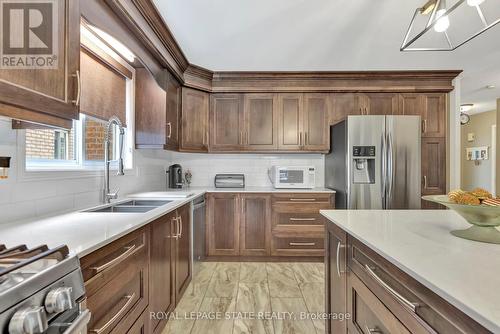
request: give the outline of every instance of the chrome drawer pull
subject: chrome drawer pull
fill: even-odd
[[[311,202],[317,200],[313,198],[298,198],[300,199],[294,198],[290,198],[290,201],[294,201]]]
[[[288,220],[293,221],[314,221],[317,219],[315,218],[291,218]]]
[[[343,272],[344,274],[344,271],[341,271],[340,268],[340,250],[342,247],[342,250],[345,246],[341,244],[341,242],[340,241],[337,245],[336,256],[336,267],[338,276],[340,277]]]
[[[313,242],[290,242],[289,245],[292,246],[314,246],[317,244]]]
[[[418,305],[420,304],[411,302],[396,291],[385,282],[366,264],[365,263],[365,268],[372,278],[373,278],[385,289],[391,294],[398,300],[407,308],[413,312],[415,313],[416,312],[416,308],[420,306]]]
[[[366,325],[365,328],[367,334],[376,333],[384,333],[376,327],[375,328],[371,328]]]
[[[96,274],[99,273],[112,266],[123,261],[124,260],[133,253],[136,247],[135,243],[134,245],[127,247],[125,247],[125,251],[121,254],[112,260],[100,266],[89,268],[94,271],[95,271]]]
[[[127,301],[126,302],[120,310],[107,322],[100,328],[98,329],[93,329],[89,331],[90,333],[99,334],[104,332],[125,313],[131,304],[134,300],[135,296],[135,293],[131,294],[133,295],[128,295],[123,297],[122,299],[126,299]]]

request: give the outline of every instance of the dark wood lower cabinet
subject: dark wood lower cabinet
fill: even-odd
[[[304,257],[324,257],[324,219],[318,212],[322,209],[333,209],[333,194],[324,193],[225,193],[221,192],[207,194],[207,256],[273,256]]]
[[[161,333],[166,325],[166,320],[156,320],[161,317],[150,317],[151,313],[155,314],[173,311],[191,281],[192,271],[190,260],[191,256],[191,205],[187,204],[155,220],[145,227],[133,232],[82,258],[81,263],[86,288],[87,306],[92,315],[88,328],[90,333],[119,334],[125,333],[138,334]]]
[[[175,294],[176,296],[175,301],[177,305],[190,282],[192,277],[191,256],[191,234],[190,225],[191,227],[190,218],[190,205],[185,205],[177,210],[177,218],[179,229],[178,233],[178,238],[174,239],[175,257]]]
[[[328,320],[326,324],[326,333],[337,334],[347,333],[354,334],[381,333],[475,333],[491,333],[483,327],[452,305],[391,263],[373,250],[344,231],[339,227],[330,222],[326,229],[327,254],[325,258],[326,274],[326,313],[347,313],[347,321]]]
[[[169,312],[173,310],[175,306],[175,292],[173,288],[172,279],[175,267],[172,255],[174,248],[174,243],[175,223],[176,213],[173,212],[158,219],[151,224],[151,241],[150,264],[150,301],[149,308],[151,312]],[[150,322],[151,329],[155,332],[156,328],[161,327],[160,322],[166,323],[165,319],[162,321],[152,318]]]

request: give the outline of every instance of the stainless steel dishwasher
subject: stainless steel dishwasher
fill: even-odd
[[[195,267],[197,262],[205,259],[206,253],[205,245],[206,240],[205,235],[206,228],[205,224],[206,212],[206,208],[205,197],[201,196],[193,201],[193,257]]]

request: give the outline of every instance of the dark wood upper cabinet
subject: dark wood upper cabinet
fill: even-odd
[[[27,121],[40,121],[36,113],[46,114],[64,119],[79,119],[79,114],[80,90],[79,86],[80,78],[80,14],[79,1],[67,0],[53,2],[58,16],[55,39],[52,44],[57,47],[56,54],[58,63],[56,69],[0,69],[0,103],[16,107],[20,109],[7,109],[4,113],[0,107],[0,114]],[[26,49],[26,54],[34,53]],[[22,112],[26,109],[32,112]],[[52,35],[45,38],[52,39]]]
[[[330,104],[329,94],[318,93],[318,94],[309,93],[304,95],[304,111],[303,116],[304,148],[302,149],[309,151],[328,151],[329,147],[329,126]]]
[[[257,151],[276,150],[278,147],[278,133],[277,129],[278,113],[278,102],[277,95],[272,93],[261,94],[255,93],[244,95],[244,133],[243,137],[245,150],[252,151]]]
[[[271,227],[271,212],[270,195],[262,194],[240,194],[241,204],[240,229],[240,255],[270,255]]]
[[[446,194],[446,138],[422,138],[422,191],[422,195],[441,194]]]
[[[352,93],[333,93],[330,95],[331,101],[331,105],[329,121],[330,125],[334,125],[346,119],[347,115],[359,115],[360,113],[359,108],[357,108],[357,99],[356,94]]]
[[[423,112],[422,116],[423,126],[423,137],[446,137],[446,95],[438,93],[434,94],[429,94],[425,94],[423,105]]]
[[[399,115],[399,101],[397,93],[364,93],[362,94],[358,94],[358,108],[361,115]]]
[[[179,150],[179,131],[181,112],[181,98],[182,100],[181,91],[181,85],[173,75],[169,72],[167,73],[166,90],[166,141],[165,148],[171,150]]]
[[[181,151],[194,152],[207,152],[209,143],[208,134],[209,108],[209,94],[205,92],[189,88],[183,87],[182,90],[182,102],[180,148]]]
[[[165,91],[162,87],[148,70],[144,68],[137,68],[136,73],[135,106],[135,118],[136,148],[164,148],[166,141],[166,118],[167,96]]]
[[[207,197],[208,201],[207,205],[208,253],[209,256],[218,255],[239,255],[239,222],[240,210],[239,195],[236,193],[210,193]]]
[[[151,224],[151,243],[150,266],[150,307],[157,312],[169,312],[173,310],[175,306],[175,292],[173,288],[172,279],[174,271],[173,253],[174,247],[173,237],[175,232],[175,211],[158,219]],[[151,329],[156,333],[156,328],[162,328],[160,319],[151,318]]]
[[[244,118],[241,94],[215,94],[211,96],[210,119],[209,125],[210,139],[210,151],[241,151],[244,144]]]
[[[190,260],[191,258],[191,232],[190,225],[191,227],[190,217],[191,213],[190,208],[190,204],[187,204],[177,210],[178,236],[175,240],[175,258],[176,258],[175,262],[176,266],[175,271],[175,285],[176,303],[178,303],[191,280],[192,274],[192,269]]]
[[[281,151],[291,150],[292,151],[297,151],[301,149],[302,145],[302,125],[303,103],[303,94],[299,93],[286,93],[278,95],[278,116],[279,136],[278,149]]]
[[[422,116],[424,105],[424,101],[425,97],[423,94],[413,93],[404,93],[399,95],[399,110],[402,115]]]

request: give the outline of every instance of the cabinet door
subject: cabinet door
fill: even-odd
[[[302,138],[302,125],[303,103],[303,94],[299,93],[290,93],[286,94],[279,94],[278,99],[278,108],[279,140],[278,149],[281,151],[291,150],[292,151],[298,151],[303,147]]]
[[[399,108],[400,114],[404,115],[419,116],[423,116],[424,112],[424,95],[416,93],[404,93],[399,95]]]
[[[329,94],[304,94],[304,114],[303,118],[304,136],[304,149],[308,151],[329,151],[329,121],[330,105]]]
[[[347,241],[347,236],[345,232],[333,224],[326,224],[326,243],[325,262],[326,274],[325,281],[327,297],[326,306],[326,313],[331,314],[342,314],[346,313],[347,307],[346,301],[347,277],[346,245]],[[333,318],[327,321],[327,329],[326,333],[346,333],[347,328],[346,321],[340,321]]]
[[[446,95],[437,93],[438,94],[425,94],[424,101],[424,105],[422,118],[423,124],[423,137],[446,137]]]
[[[57,22],[55,37],[50,29],[45,29],[41,27],[34,33],[30,31],[33,36],[37,33],[38,42],[58,49],[48,50],[42,49],[28,50],[28,41],[21,40],[25,53],[30,57],[35,53],[46,52],[50,54],[54,53],[57,57],[57,67],[42,69],[0,69],[0,102],[66,119],[78,119],[79,115],[78,96],[79,91],[78,84],[80,63],[80,14],[79,1],[66,0],[52,2],[58,19],[51,22]],[[23,4],[17,5],[13,3],[13,9],[21,9],[26,18],[28,9]],[[29,113],[24,114],[21,110],[18,118],[30,121]],[[5,47],[3,56],[10,57]],[[26,40],[28,30],[23,34]],[[49,22],[48,18],[42,18],[45,22]],[[15,52],[19,51],[15,45]]]
[[[211,96],[210,119],[210,149],[213,151],[241,151],[243,146],[244,126],[244,121],[242,103],[242,96],[239,94],[216,94]]]
[[[276,150],[278,146],[277,123],[278,119],[277,115],[278,107],[276,94],[244,94],[244,111],[245,127],[244,134],[245,150],[250,151],[255,151]]]
[[[188,88],[182,88],[182,95],[181,136],[180,151],[200,152],[208,152],[208,123],[209,101],[209,97],[208,93]]]
[[[271,211],[270,202],[270,195],[254,194],[240,194],[241,202],[240,233],[240,255],[270,255],[270,239],[271,235],[270,224]]]
[[[178,303],[191,280],[192,275],[191,258],[191,232],[190,227],[191,225],[190,218],[191,220],[190,205],[188,204],[177,210],[177,217],[179,229],[179,235],[176,241],[176,262],[175,260],[176,268],[175,272],[176,280],[175,278],[176,294],[176,304]]]
[[[149,301],[151,310],[155,312],[168,312],[174,309],[175,305],[175,292],[172,287],[172,279],[174,271],[173,264],[173,251],[174,239],[176,231],[175,226],[175,213],[171,213],[158,219],[151,224],[151,243],[150,266],[150,296]],[[151,318],[150,323],[152,329],[154,330],[158,327],[163,327],[166,322],[158,319]],[[163,322],[162,326],[159,322]]]
[[[208,223],[208,232],[207,236],[208,256],[219,255],[239,255],[239,203],[238,194],[234,193],[213,193],[208,195],[207,217]]]
[[[144,68],[136,68],[135,109],[135,139],[137,148],[159,148],[163,149],[166,142],[166,110],[167,100],[166,92],[148,70]]]
[[[441,194],[446,194],[446,138],[422,138],[422,195]]]
[[[168,73],[167,80],[166,99],[167,97],[166,112],[166,143],[165,148],[171,150],[179,150],[179,127],[181,108],[181,85],[174,76],[170,73]]]
[[[331,126],[345,120],[348,115],[358,115],[361,113],[357,107],[356,99],[356,95],[352,93],[331,93],[331,99],[330,120],[329,122]]]
[[[366,115],[399,115],[398,94],[392,93],[365,93],[359,95],[359,106],[361,109],[361,114]]]

